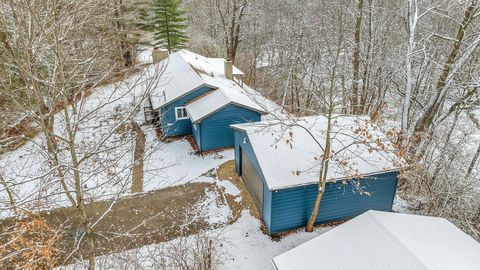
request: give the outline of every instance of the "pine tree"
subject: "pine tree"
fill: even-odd
[[[178,6],[179,2],[178,0],[154,0],[154,15],[152,29],[155,40],[155,46],[160,46],[166,48],[171,53],[172,51],[184,48],[188,40],[185,31],[187,27],[185,15],[185,11],[181,10]]]

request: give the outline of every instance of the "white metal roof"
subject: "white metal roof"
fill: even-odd
[[[273,258],[272,262],[276,270],[315,270],[319,269],[338,270],[353,270],[357,269],[382,270],[454,270],[458,269],[467,270],[480,270],[480,244],[452,224],[443,218],[374,211],[369,211],[293,249]]]
[[[267,121],[232,125],[233,128],[245,131],[261,168],[269,189],[271,190],[317,183],[319,175],[321,157],[325,140],[325,132],[328,120],[323,116],[310,116],[281,122],[277,121]],[[335,115],[332,131],[332,149],[335,153],[336,159],[331,159],[328,174],[329,181],[355,177],[359,175],[371,175],[395,170],[407,166],[402,159],[394,155],[395,150],[385,135],[378,127],[371,123],[368,116]]]
[[[167,104],[183,96],[204,85],[210,86],[213,88],[218,87],[214,84],[222,84],[216,80],[227,80],[224,71],[224,59],[220,58],[208,58],[186,50],[181,50],[172,54],[166,59],[150,67],[151,70],[159,70],[161,66],[163,71],[160,76],[160,79],[151,94],[153,108],[158,108]],[[233,65],[233,75],[242,75],[243,73]]]

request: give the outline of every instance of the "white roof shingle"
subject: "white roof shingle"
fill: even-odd
[[[276,270],[314,270],[318,269],[341,270],[367,269],[372,270],[407,270],[475,270],[480,269],[480,244],[443,218],[394,213],[374,211],[369,211],[309,241],[274,258],[272,262]]]
[[[187,50],[182,50],[177,52],[194,68],[206,74],[217,77],[221,76],[225,77],[224,69],[224,65],[225,59],[221,58],[208,58],[204,56],[197,54]],[[233,66],[233,75],[244,75],[244,73],[240,70],[237,67]]]
[[[191,67],[182,57],[180,53],[174,53],[164,60],[149,67],[149,69],[153,71],[161,68],[162,72],[156,86],[152,91],[150,95],[154,109],[158,108],[180,97],[205,84],[201,77]]]
[[[213,88],[218,88],[227,86],[234,90],[232,92],[242,91],[242,88],[231,80],[226,79],[224,69],[224,59],[220,58],[208,58],[186,50],[182,50],[172,54],[166,59],[149,67],[153,77],[153,71],[162,68],[162,72],[159,81],[151,94],[151,98],[154,109],[161,107],[187,94],[204,85]],[[239,69],[233,66],[233,75],[244,75]],[[249,99],[244,105],[247,106],[253,101]]]

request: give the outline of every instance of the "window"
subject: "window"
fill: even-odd
[[[185,107],[177,107],[176,106],[175,111],[176,120],[181,120],[188,119],[188,115],[187,111]]]

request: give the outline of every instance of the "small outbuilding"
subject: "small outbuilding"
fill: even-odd
[[[192,134],[200,152],[224,147],[233,147],[233,132],[229,126],[233,124],[260,121],[262,115],[267,113],[251,97],[257,93],[244,85],[241,79],[243,73],[230,62],[222,58],[208,58],[186,50],[181,50],[170,55],[162,50],[154,50],[153,52],[156,63],[150,68],[152,71],[161,69],[160,79],[150,95],[148,111],[153,111],[157,117],[156,121],[165,137],[172,137]]]
[[[259,211],[268,231],[272,235],[306,225],[312,212],[315,199],[317,195],[321,158],[327,121],[325,116],[311,116],[285,121],[275,120],[233,125],[235,141],[235,161],[237,173],[241,176]],[[325,223],[352,218],[369,210],[391,211],[396,190],[399,171],[405,166],[403,160],[395,155],[393,146],[389,144],[388,138],[365,116],[336,115],[334,119],[332,134],[332,151],[336,154],[330,162],[327,185],[322,200],[316,223]]]
[[[476,270],[480,269],[480,244],[448,221],[443,218],[385,212],[369,211],[307,242],[276,257],[272,261],[275,270],[315,270],[319,269],[338,270],[352,270],[356,269],[383,270],[387,269],[392,270]]]

